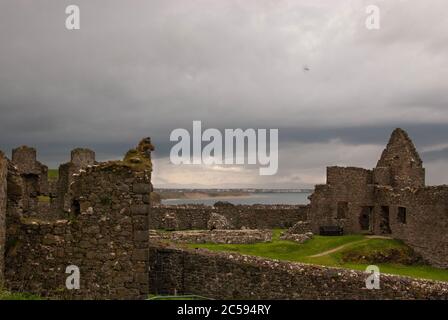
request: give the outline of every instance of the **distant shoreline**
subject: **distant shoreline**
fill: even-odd
[[[214,205],[215,203],[220,201],[229,202],[235,205],[244,205],[261,204],[270,205],[275,204],[296,205],[309,203],[308,196],[312,193],[308,192],[290,192],[284,193],[274,192],[270,193],[266,192],[260,193],[250,193],[252,192],[238,193],[233,192],[231,193],[213,193],[209,194],[205,193],[182,193],[176,192],[175,194],[165,195],[163,199],[159,199],[161,204],[179,205],[188,204],[193,204]]]
[[[227,198],[244,197],[248,197],[252,193],[246,192],[164,192],[160,193],[159,191],[160,198],[163,200],[190,199],[192,200],[197,199],[220,198]]]
[[[160,195],[160,199],[201,199],[214,198],[237,197],[245,197],[258,194],[273,194],[277,193],[281,194],[290,193],[311,193],[315,190],[311,189],[254,189],[250,188],[240,189],[224,189],[226,188],[218,189],[169,189],[155,188],[154,192]]]
[[[253,197],[258,195],[260,196],[264,194],[283,194],[287,193],[294,194],[311,193],[311,190],[307,191],[303,190],[291,191],[279,192],[281,191],[255,191],[257,192],[249,191],[238,190],[230,191],[219,191],[215,190],[205,191],[201,190],[201,191],[196,190],[186,191],[168,191],[166,190],[160,191],[160,189],[155,191],[160,197],[160,200],[191,200],[214,199],[223,199],[248,198]]]

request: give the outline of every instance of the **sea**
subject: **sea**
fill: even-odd
[[[218,201],[226,201],[236,205],[271,204],[286,204],[290,205],[301,204],[309,204],[308,196],[312,193],[307,192],[303,192],[297,193],[289,192],[287,193],[254,193],[243,196],[237,196],[233,197],[229,196],[221,197],[216,197],[200,199],[166,199],[162,200],[162,204],[170,205],[189,204],[195,204],[212,205]]]

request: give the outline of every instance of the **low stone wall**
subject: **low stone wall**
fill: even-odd
[[[156,294],[194,294],[219,299],[374,299],[448,299],[448,283],[434,281],[418,280],[405,277],[382,274],[380,278],[380,290],[369,290],[365,288],[366,273],[356,271],[266,259],[230,253],[219,253],[202,250],[186,250],[175,248],[150,247],[150,292]]]
[[[181,230],[202,229],[207,229],[207,225],[212,213],[216,213],[225,217],[234,229],[248,228],[249,229],[263,229],[288,228],[292,226],[299,220],[306,220],[309,207],[306,205],[241,205],[218,207],[199,205],[160,205],[152,207],[149,223],[151,229]]]
[[[5,276],[7,287],[13,291],[23,291],[51,297],[81,299],[145,299],[148,293],[148,226],[150,178],[150,172],[135,171],[119,162],[104,164],[89,168],[77,175],[70,189],[71,219],[55,221],[44,221],[22,216],[12,211],[8,217],[7,233],[8,239]],[[70,290],[66,289],[66,268],[72,264],[80,268],[80,290]]]
[[[193,230],[183,231],[161,232],[153,230],[155,231],[150,232],[150,241],[168,240],[177,243],[207,243],[230,244],[248,244],[262,242],[270,242],[272,239],[272,230],[214,230],[210,231],[206,230]]]

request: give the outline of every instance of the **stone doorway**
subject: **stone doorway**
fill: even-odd
[[[390,211],[389,206],[381,206],[380,219],[381,217],[380,224],[380,233],[383,234],[390,234],[391,232],[389,221],[389,215]]]
[[[359,221],[360,229],[363,231],[371,231],[371,223],[372,217],[373,207],[369,206],[364,206],[363,208],[362,206],[361,212],[359,217]]]

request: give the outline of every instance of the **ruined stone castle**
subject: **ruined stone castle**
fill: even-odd
[[[131,149],[121,161],[96,162],[94,152],[86,149],[74,149],[71,154],[71,161],[60,166],[58,180],[48,182],[47,167],[36,161],[36,150],[25,146],[13,150],[11,161],[0,152],[0,284],[11,290],[31,292],[46,296],[56,296],[62,298],[86,298],[135,299],[145,297],[148,293],[148,219],[151,187],[151,164],[150,153],[153,148],[149,138],[142,140],[135,149]],[[82,290],[68,290],[65,283],[67,277],[66,268],[72,265],[77,266],[81,274]]]
[[[401,129],[395,129],[375,168],[371,170],[352,167],[327,167],[327,183],[323,185],[318,185],[310,198],[311,202],[308,216],[313,232],[318,233],[320,228],[326,226],[338,226],[342,228],[344,233],[365,233],[390,236],[402,240],[420,254],[433,265],[448,268],[448,186],[425,186],[425,171],[420,157],[407,133]]]
[[[151,206],[151,153],[153,147],[149,138],[144,139],[120,161],[97,162],[93,151],[79,148],[72,151],[70,161],[60,166],[58,180],[48,180],[48,168],[36,160],[36,149],[23,146],[13,150],[11,160],[0,152],[0,285],[10,290],[30,292],[44,296],[68,299],[145,299],[150,294],[194,294],[219,299],[439,299],[448,299],[448,283],[386,275],[381,278],[381,290],[366,290],[364,272],[252,257],[231,253],[220,253],[182,248],[165,242],[172,239],[165,230],[171,230],[177,243],[208,241],[220,243],[248,243],[269,241],[273,228],[290,228],[291,233],[311,231],[319,234],[321,227],[338,227],[345,233],[368,233],[386,235],[403,240],[434,265],[448,268],[448,196],[448,186],[425,187],[422,161],[404,130],[396,129],[375,169],[329,167],[327,177],[327,184],[316,186],[309,205],[214,205]],[[80,269],[80,289],[70,290],[66,287],[66,268],[73,265]]]

